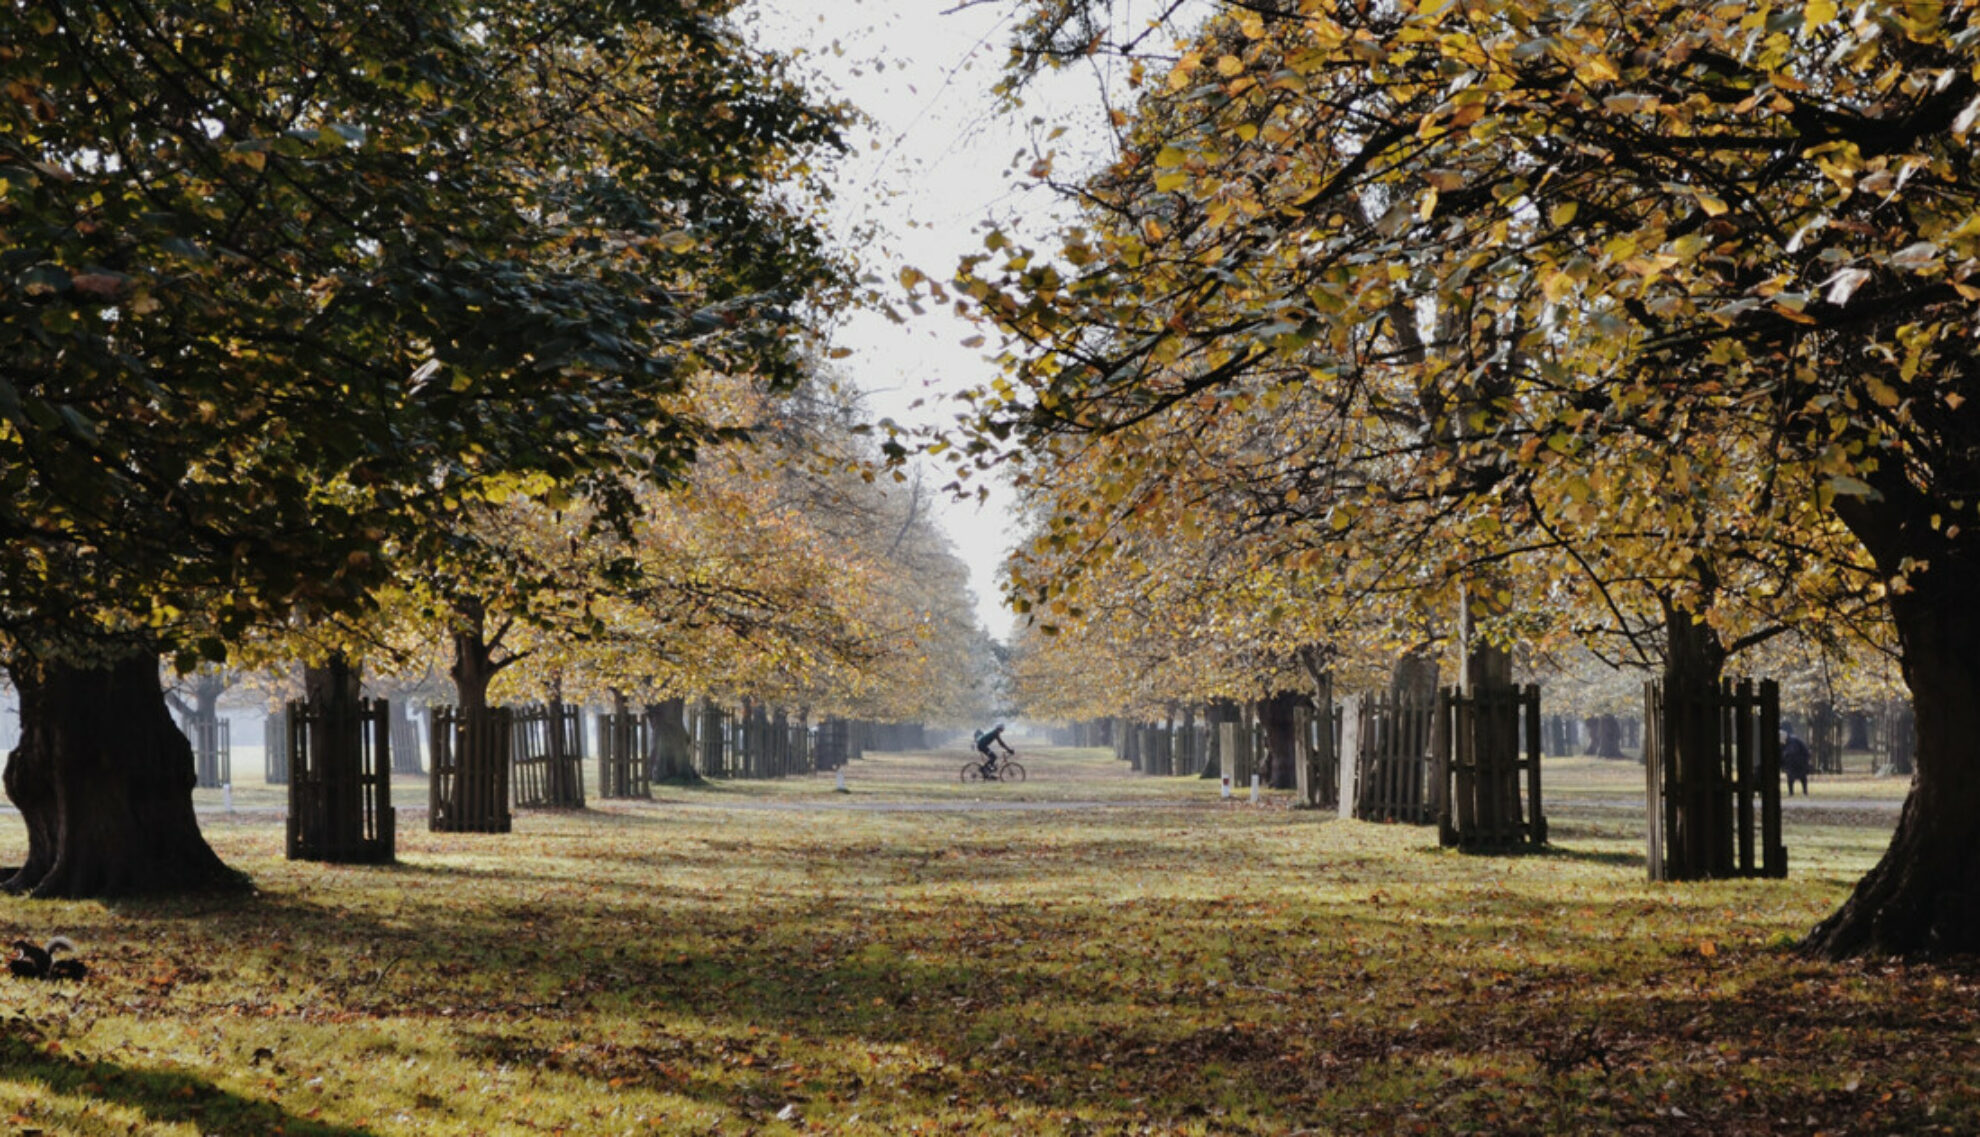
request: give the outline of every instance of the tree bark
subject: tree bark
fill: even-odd
[[[1870,717],[1868,713],[1862,710],[1851,710],[1846,714],[1846,736],[1844,744],[1845,749],[1862,751],[1870,749],[1870,738],[1869,731]]]
[[[684,783],[700,781],[694,767],[692,742],[685,720],[686,704],[683,698],[671,698],[656,704],[647,704],[645,710],[648,726],[648,766],[650,780],[657,783]]]
[[[245,889],[248,878],[223,864],[201,835],[192,804],[195,777],[191,744],[173,722],[166,703],[155,656],[145,652],[92,668],[45,661],[20,661],[10,669],[22,702],[23,735],[8,761],[4,779],[7,795],[21,811],[30,835],[26,862],[0,888],[40,898],[90,898]]]
[[[1666,638],[1663,674],[1664,708],[1659,740],[1662,753],[1645,753],[1645,762],[1658,762],[1664,773],[1665,800],[1647,802],[1649,810],[1661,809],[1664,826],[1662,875],[1653,865],[1653,879],[1690,880],[1718,877],[1731,870],[1734,842],[1731,803],[1718,769],[1721,758],[1721,725],[1714,701],[1722,681],[1727,653],[1714,628],[1664,600],[1663,613]]]
[[[1199,774],[1202,779],[1216,780],[1222,777],[1229,761],[1223,753],[1220,726],[1226,722],[1242,722],[1242,716],[1235,702],[1229,699],[1219,698],[1211,701],[1205,716],[1208,727],[1207,753]]]
[[[1943,955],[1980,951],[1980,832],[1973,823],[1980,814],[1980,763],[1974,756],[1980,741],[1980,606],[1971,588],[1977,558],[1969,540],[1908,574],[1908,590],[1894,591],[1890,603],[1901,646],[1901,667],[1912,694],[1916,742],[1914,779],[1887,852],[1840,909],[1811,931],[1802,948],[1829,959],[1874,954]]]
[[[1411,650],[1399,658],[1393,668],[1390,686],[1390,696],[1397,701],[1410,701],[1421,705],[1435,702],[1440,679],[1439,657],[1434,648],[1423,646]]]
[[[1583,723],[1589,737],[1584,755],[1608,759],[1622,759],[1626,757],[1622,747],[1622,721],[1614,714],[1587,716]]]
[[[447,831],[509,832],[512,819],[509,801],[506,741],[494,737],[508,725],[492,714],[487,699],[488,687],[501,669],[517,657],[510,656],[498,662],[494,657],[496,648],[486,633],[486,612],[481,602],[471,599],[458,602],[457,611],[462,620],[453,635],[454,657],[449,673],[455,685],[458,720],[460,726],[453,784],[466,796],[453,803],[454,814],[445,821]],[[441,824],[437,812],[433,824]],[[464,787],[475,787],[471,794]]]
[[[546,739],[548,746],[547,791],[551,806],[563,808],[584,808],[581,752],[575,752],[565,728],[569,709],[563,697],[561,678],[553,676],[545,710],[548,718]]]
[[[1259,712],[1263,722],[1267,759],[1266,782],[1273,789],[1288,790],[1297,788],[1297,742],[1295,709],[1311,702],[1298,692],[1281,692],[1259,703]]]

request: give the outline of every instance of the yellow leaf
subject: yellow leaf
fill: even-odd
[[[1615,65],[1606,57],[1601,55],[1593,55],[1583,60],[1578,70],[1582,79],[1589,82],[1614,81],[1620,77]]]
[[[1833,21],[1838,13],[1838,5],[1832,0],[1809,0],[1804,10],[1804,31],[1812,30]]]
[[[1216,65],[1218,72],[1226,78],[1234,77],[1242,73],[1244,69],[1243,61],[1234,55],[1226,54],[1219,59]]]

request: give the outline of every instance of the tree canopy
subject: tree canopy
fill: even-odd
[[[362,608],[393,560],[440,556],[451,537],[433,523],[471,501],[537,487],[555,495],[588,490],[608,516],[631,507],[624,478],[665,483],[713,433],[684,395],[688,379],[709,368],[786,384],[797,374],[804,313],[843,278],[810,213],[812,163],[838,146],[843,111],[816,103],[725,25],[728,2],[266,3],[171,7],[106,0],[14,7],[0,114],[0,215],[11,240],[0,260],[0,341],[11,363],[0,389],[6,627],[43,651],[119,628],[213,656],[251,624]]]
[[[1972,4],[1936,3],[1843,10],[1826,0],[1752,5],[1462,3],[1235,6],[1184,45],[1129,118],[1118,163],[1080,187],[1089,217],[1051,256],[992,233],[986,255],[966,263],[959,283],[1010,338],[1009,378],[981,395],[983,452],[1012,437],[1054,462],[1066,437],[1137,436],[1105,461],[1088,500],[1051,523],[1111,550],[1105,530],[1154,513],[1186,476],[1226,486],[1215,499],[1284,528],[1273,564],[1296,563],[1303,544],[1347,563],[1420,565],[1433,585],[1473,581],[1480,566],[1534,577],[1488,590],[1626,625],[1661,609],[1671,637],[1698,626],[1728,643],[1886,598],[1919,716],[1919,784],[1889,859],[1817,942],[1828,951],[1953,949],[1980,934],[1970,912],[1949,909],[1934,881],[1966,871],[1980,848],[1947,830],[1980,784],[1971,719],[1980,622],[1962,593],[1975,550],[1972,379],[1980,178],[1971,144],[1980,61]],[[1204,462],[1194,443],[1223,437]]]

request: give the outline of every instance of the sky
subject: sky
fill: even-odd
[[[1020,110],[1006,111],[992,95],[1010,43],[1012,3],[951,0],[755,0],[749,26],[762,45],[797,55],[820,93],[846,99],[873,120],[854,137],[854,150],[836,169],[836,229],[847,239],[870,228],[874,238],[858,247],[871,272],[891,282],[905,264],[946,282],[963,254],[981,250],[985,218],[996,218],[1008,231],[1042,237],[1067,215],[1052,193],[1021,177],[1039,153],[1054,149],[1060,174],[1096,167],[1109,153],[1101,80],[1091,71],[1070,71],[1036,85]],[[874,313],[855,313],[833,332],[833,343],[852,352],[838,365],[867,394],[870,413],[917,426],[952,422],[957,408],[943,394],[987,382],[997,372],[983,348],[961,346],[982,331],[950,312],[932,309],[902,326]],[[994,636],[1008,641],[1015,617],[1003,606],[995,572],[1018,538],[1008,488],[996,487],[987,505],[943,499],[938,516],[971,570],[979,622]],[[1047,139],[1057,125],[1067,128],[1057,139]]]

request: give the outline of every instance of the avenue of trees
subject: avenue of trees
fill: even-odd
[[[610,690],[637,697],[745,691],[814,707],[950,713],[969,702],[971,636],[962,572],[900,486],[869,484],[862,445],[821,367],[812,329],[850,293],[854,267],[826,244],[819,167],[841,149],[847,109],[816,100],[731,28],[728,0],[366,0],[163,6],[132,0],[9,4],[0,128],[0,351],[0,653],[22,700],[22,741],[8,758],[4,785],[28,823],[28,858],[4,887],[50,897],[221,887],[240,882],[207,848],[191,811],[191,753],[167,712],[159,665],[344,658],[388,671],[440,641],[465,702],[481,699],[506,663],[519,690]],[[951,684],[900,682],[905,670],[953,676]]]
[[[1887,856],[1806,945],[1821,953],[1970,951],[1980,946],[1980,899],[1967,883],[1980,866],[1980,607],[1971,594],[1980,537],[1980,407],[1973,404],[1980,196],[1972,131],[1980,112],[1980,26],[1972,3],[1841,6],[1826,0],[1757,4],[1310,1],[1230,6],[1178,44],[1097,2],[1036,5],[1018,66],[1117,52],[1130,56],[1139,99],[1120,114],[1118,159],[1066,189],[1082,211],[1054,249],[1030,249],[994,232],[957,283],[1005,337],[1005,378],[975,394],[976,455],[1009,460],[1028,500],[1034,539],[1012,565],[1012,593],[1049,636],[1025,666],[1050,676],[1052,652],[1091,652],[1124,678],[1163,677],[1149,699],[1229,693],[1244,677],[1312,662],[1361,667],[1454,634],[1473,646],[1583,643],[1602,657],[1658,670],[1670,687],[1715,683],[1735,653],[1779,649],[1790,636],[1837,653],[1893,652],[1917,713],[1917,777]],[[1185,646],[1208,645],[1189,668],[1150,666]]]

